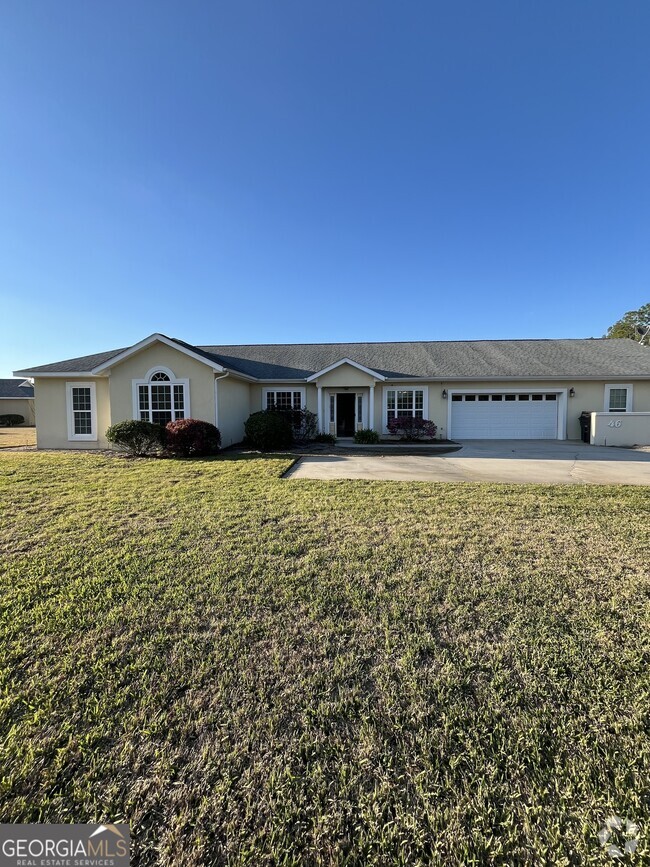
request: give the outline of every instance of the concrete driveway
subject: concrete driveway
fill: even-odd
[[[304,457],[286,474],[286,478],[400,480],[413,480],[443,482],[488,482],[554,484],[619,484],[650,485],[650,452],[592,446],[574,441],[475,440],[463,442],[460,450],[440,455],[385,455],[371,454],[349,455],[309,455]]]

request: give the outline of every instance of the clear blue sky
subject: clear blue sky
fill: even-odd
[[[155,330],[198,343],[598,336],[621,314],[650,300],[650,4],[645,0],[512,0],[397,3],[393,0],[192,2],[3,0],[0,29],[0,376],[22,367],[131,344]]]

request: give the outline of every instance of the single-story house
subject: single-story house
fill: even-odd
[[[35,425],[34,398],[34,388],[31,382],[23,379],[0,379],[0,416],[9,415],[21,415],[24,419],[23,425]]]
[[[143,419],[158,423],[190,416],[217,424],[225,446],[242,441],[247,416],[268,406],[307,408],[317,415],[319,430],[350,438],[357,429],[370,428],[387,434],[387,422],[398,414],[427,418],[438,424],[438,437],[453,439],[485,438],[580,439],[579,417],[582,411],[650,412],[650,348],[627,339],[510,340],[197,346],[157,333],[131,346],[18,371],[16,375],[34,378],[39,448],[107,448],[105,431],[111,424],[127,419]]]

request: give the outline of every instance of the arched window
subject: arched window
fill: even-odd
[[[153,368],[146,376],[144,380],[134,381],[134,417],[141,420],[163,425],[171,421],[185,418],[189,413],[189,381],[177,379],[172,371],[166,368]]]

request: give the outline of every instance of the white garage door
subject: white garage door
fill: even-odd
[[[513,394],[498,393],[488,394],[451,394],[451,425],[450,436],[455,439],[557,439],[558,394],[523,393]]]

